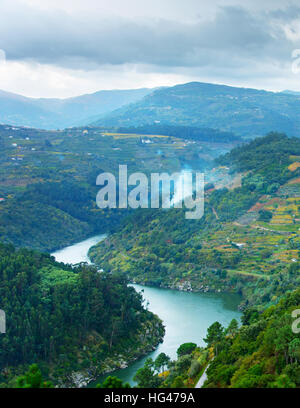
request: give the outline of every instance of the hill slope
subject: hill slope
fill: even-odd
[[[78,370],[86,375],[90,379],[106,370],[118,367],[122,360],[130,361],[152,350],[153,346],[158,344],[165,332],[159,318],[142,307],[142,297],[121,278],[111,277],[97,273],[95,268],[82,266],[74,269],[54,261],[50,256],[23,249],[17,251],[10,245],[0,245],[0,292],[1,306],[6,314],[6,334],[0,336],[0,387],[25,365],[33,361],[38,363],[44,371],[54,382],[73,386],[77,377],[71,374]]]
[[[63,99],[30,98],[8,92],[0,91],[0,122],[18,126],[25,126],[48,129],[64,128],[79,125],[83,125],[92,121],[94,116],[106,114],[124,105],[132,103],[142,98],[150,92],[150,89],[134,89],[132,90],[115,90],[101,91],[76,97]]]
[[[292,136],[298,136],[300,129],[300,96],[281,93],[277,93],[260,90],[234,87],[195,82],[157,90],[150,94],[135,104],[121,108],[94,123],[98,125],[111,126],[138,126],[157,123],[172,125],[203,127],[213,128],[225,131],[233,132],[239,135],[252,137],[265,134],[273,130],[285,132]]]
[[[96,196],[99,189],[96,185],[97,175],[105,171],[117,174],[120,163],[127,163],[129,172],[144,171],[147,175],[159,168],[162,171],[179,171],[185,167],[201,168],[212,167],[214,158],[222,152],[228,151],[232,145],[225,143],[227,135],[222,139],[223,144],[204,142],[196,140],[188,141],[174,137],[158,136],[146,136],[151,143],[142,143],[143,136],[135,134],[104,134],[102,129],[96,128],[91,129],[77,128],[67,129],[63,131],[43,131],[35,129],[21,128],[0,125],[0,145],[1,153],[0,162],[0,241],[13,244],[18,247],[26,247],[49,251],[71,244],[91,235],[114,230],[123,216],[128,212],[124,209],[99,209],[96,205]],[[206,136],[219,137],[217,132],[212,133],[208,132]]]
[[[242,316],[242,325],[239,329],[237,320],[233,319],[226,329],[217,321],[208,328],[205,340],[207,348],[197,347],[195,343],[184,343],[177,350],[178,360],[172,361],[165,355],[158,356],[156,360],[147,359],[143,368],[139,369],[136,375],[138,387],[183,388],[200,388],[220,388],[300,388],[300,334],[292,330],[297,321],[292,316],[293,311],[299,309],[300,301],[300,289],[286,295],[276,306],[272,306],[260,313],[255,309],[247,309]],[[206,376],[201,377],[205,369]],[[165,370],[162,376],[161,372],[164,368]],[[198,383],[200,376],[202,381]]]
[[[206,196],[204,217],[199,220],[185,220],[184,209],[158,210],[141,210],[128,219],[122,229],[91,250],[90,255],[93,260],[107,271],[125,273],[131,280],[142,284],[203,292],[214,292],[233,291],[242,294],[244,298],[244,305],[273,304],[288,291],[292,290],[299,285],[300,211],[300,185],[298,156],[300,159],[300,139],[287,137],[279,134],[271,134],[266,137],[255,140],[249,144],[235,149],[220,160],[222,164],[233,164],[236,170],[243,173],[241,186],[231,190],[225,188],[207,191]]]

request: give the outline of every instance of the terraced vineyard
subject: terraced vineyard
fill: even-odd
[[[272,169],[269,151],[281,148],[286,143],[285,136],[270,135],[239,150],[244,162],[246,153],[253,161],[254,154],[253,150],[258,149],[257,160],[250,168],[239,169],[237,160],[233,165],[236,170],[242,170],[244,175],[241,181],[241,187],[237,187],[233,190],[223,189],[212,189],[206,192],[205,216],[199,221],[186,222],[181,210],[157,211],[135,214],[135,219],[129,219],[123,229],[92,249],[91,254],[94,261],[102,265],[106,270],[125,273],[131,280],[139,283],[185,290],[210,292],[232,291],[241,293],[244,297],[243,305],[254,304],[275,304],[282,295],[299,284],[300,216],[300,191],[299,166],[295,165],[295,159],[291,153],[297,153],[300,148],[300,139],[292,139],[290,151],[281,156],[282,164]],[[231,158],[237,154],[233,150]]]
[[[102,210],[96,207],[96,196],[97,192],[96,179],[101,172],[111,172],[117,176],[120,164],[127,164],[129,172],[141,171],[147,174],[151,172],[174,172],[187,167],[210,168],[215,157],[222,152],[229,150],[231,145],[195,141],[160,135],[146,135],[111,133],[99,128],[74,128],[61,131],[48,131],[8,126],[0,126],[0,143],[2,154],[0,160],[0,240],[20,247],[24,246],[36,249],[49,251],[78,241],[93,234],[113,231],[127,211]]]

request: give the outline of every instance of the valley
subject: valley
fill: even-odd
[[[125,407],[193,402],[195,406],[249,402],[256,405],[262,398],[296,402],[300,384],[300,0],[245,1],[229,0],[152,0],[1,0],[0,5],[0,393],[33,403],[51,395],[56,403],[65,395],[87,403],[92,392],[98,403],[119,402]]]
[[[116,382],[120,385],[129,381],[131,386],[155,388],[159,387],[194,388],[205,370],[207,377],[202,387],[279,387],[286,381],[287,387],[298,386],[297,371],[297,346],[290,334],[277,344],[268,339],[279,334],[278,318],[286,331],[291,317],[282,305],[288,304],[288,310],[296,306],[298,299],[300,235],[300,139],[274,131],[252,140],[254,135],[246,132],[241,136],[232,128],[212,129],[197,121],[184,126],[185,121],[148,124],[138,121],[131,123],[115,122],[56,130],[43,130],[12,125],[0,125],[0,211],[1,271],[0,298],[9,317],[17,326],[9,326],[7,339],[14,339],[7,353],[2,355],[1,387],[26,385],[26,371],[31,363],[38,363],[28,370],[40,370],[42,376],[58,387],[94,387]],[[96,204],[96,177],[103,172],[118,173],[120,164],[127,164],[129,173],[142,172],[149,176],[154,172],[171,173],[192,170],[205,173],[205,214],[200,220],[185,220],[184,209],[99,209]],[[20,350],[18,336],[25,338],[27,346]],[[46,321],[52,318],[59,322],[59,329]],[[11,291],[15,294],[11,302],[5,294]],[[42,314],[41,325],[34,323]],[[123,336],[129,324],[129,336]],[[14,309],[22,310],[16,317]],[[1,344],[5,347],[5,338],[1,338]],[[52,253],[56,260],[45,253]],[[33,331],[28,335],[29,325]]]
[[[232,164],[238,171],[246,171],[240,187],[230,190],[225,188],[211,189],[206,192],[205,207],[205,216],[200,220],[186,223],[180,209],[167,211],[157,210],[140,211],[128,218],[122,229],[106,239],[105,244],[101,243],[90,250],[91,259],[102,266],[106,271],[122,273],[132,281],[137,283],[188,291],[203,292],[234,292],[243,295],[244,300],[240,307],[258,305],[263,306],[277,303],[279,298],[299,284],[298,268],[299,244],[299,201],[300,188],[293,153],[300,149],[300,143],[296,138],[288,147],[285,142],[285,136],[274,134],[253,142],[249,145],[231,151],[228,156],[218,159],[221,164],[230,160],[236,160]],[[280,170],[276,164],[271,169],[269,152],[273,145],[274,155],[280,154],[282,164]],[[239,163],[245,166],[247,156],[253,161],[248,164],[247,170],[243,167],[239,168]],[[281,154],[283,144],[286,150],[285,157]],[[272,185],[273,180],[280,181],[280,176],[282,181]]]
[[[172,358],[176,358],[176,351],[179,344],[190,341],[194,341],[199,344],[204,345],[202,338],[204,339],[206,328],[216,320],[228,325],[233,318],[240,319],[241,313],[236,309],[241,299],[238,295],[229,295],[193,294],[158,288],[141,286],[142,285],[132,285],[137,292],[142,294],[144,301],[144,306],[154,314],[160,316],[166,332],[162,341],[155,350],[151,352],[134,362],[128,362],[126,354],[116,364],[124,368],[114,370],[112,374],[134,386],[133,378],[137,370],[143,366],[147,358],[155,358],[162,352],[168,355]],[[52,253],[58,262],[69,263],[89,262],[88,251],[93,244],[98,243],[106,237],[97,236],[77,244]],[[93,386],[106,378],[108,374],[100,376],[97,380],[92,382],[89,386]]]
[[[227,151],[236,143],[197,141],[169,136],[110,133],[100,128],[77,128],[61,131],[46,131],[8,126],[1,126],[0,131],[0,143],[2,150],[0,173],[0,238],[2,242],[10,242],[15,245],[50,251],[76,242],[97,233],[104,233],[115,230],[122,218],[128,214],[128,210],[102,210],[97,208],[95,199],[97,193],[96,178],[102,172],[117,173],[120,164],[127,164],[129,172],[141,171],[148,175],[152,172],[174,172],[186,168],[194,168],[202,170],[212,167],[214,158],[219,154]]]

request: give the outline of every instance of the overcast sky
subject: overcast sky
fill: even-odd
[[[292,70],[292,63],[297,64],[296,57],[300,55],[300,0],[95,0],[0,0],[0,89],[35,97],[67,97],[104,89],[122,89],[171,85],[192,81],[201,81],[276,90],[291,89],[300,91],[300,68]]]

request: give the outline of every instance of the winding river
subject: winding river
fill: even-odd
[[[216,321],[226,326],[233,318],[240,319],[241,313],[236,309],[241,300],[241,296],[230,294],[221,294],[199,293],[183,292],[167,289],[149,287],[145,287],[140,285],[133,285],[137,291],[145,290],[143,295],[148,304],[148,308],[162,319],[166,329],[164,341],[160,344],[156,350],[144,357],[136,361],[127,368],[113,372],[115,375],[133,385],[133,377],[137,370],[143,365],[146,358],[150,357],[155,358],[159,353],[164,352],[172,358],[176,358],[176,351],[180,344],[187,342],[194,342],[201,346],[205,345],[203,339],[209,326]],[[90,262],[88,255],[89,248],[104,239],[106,235],[97,235],[81,242],[52,253],[56,260],[60,262],[75,264],[81,262]]]

